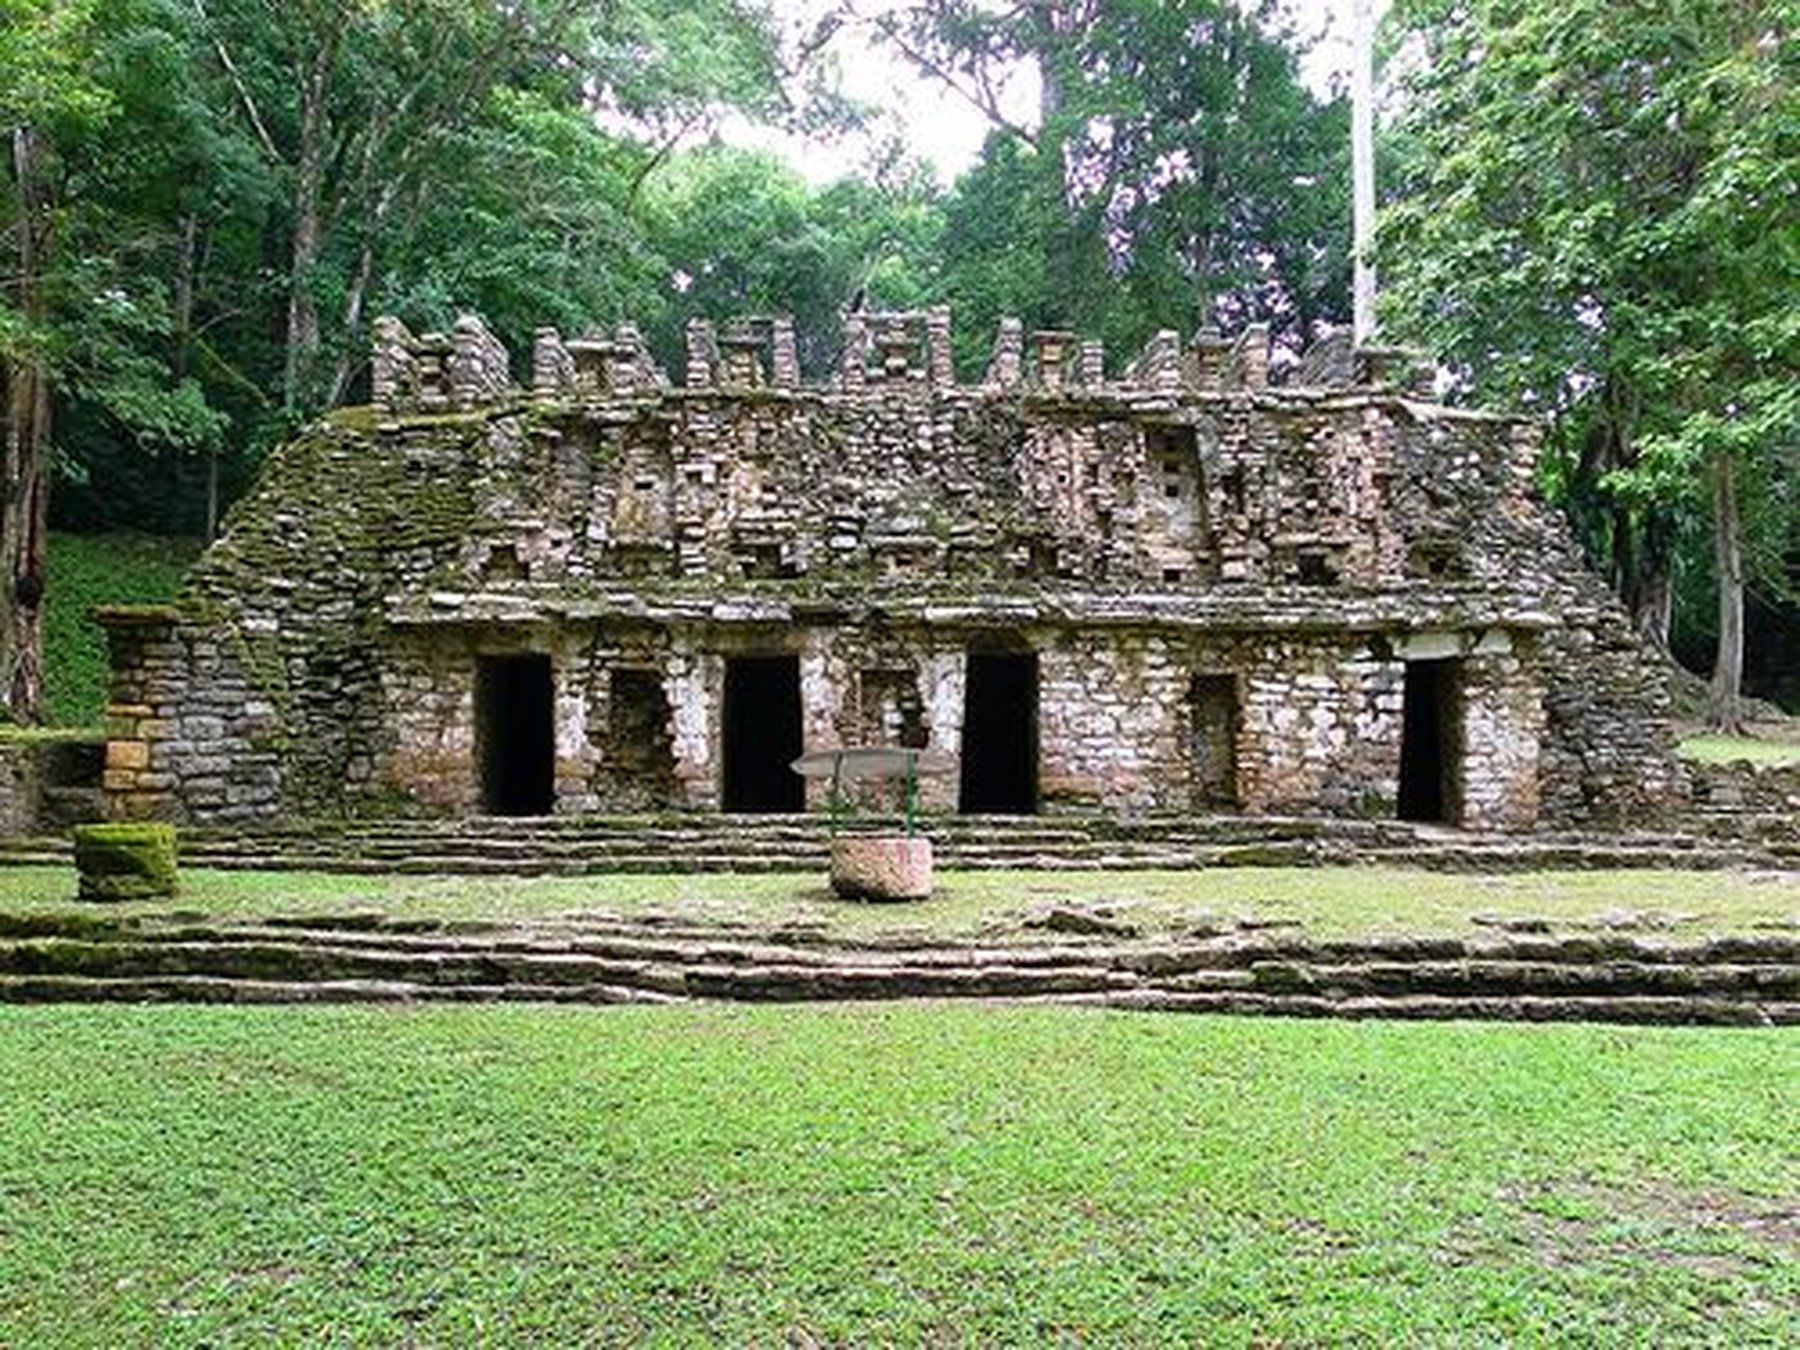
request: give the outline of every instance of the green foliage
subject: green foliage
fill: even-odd
[[[1687,758],[1702,763],[1717,764],[1747,762],[1752,764],[1777,766],[1800,765],[1800,741],[1765,740],[1742,736],[1701,735],[1687,738],[1677,746],[1678,753]]]
[[[1800,316],[1791,300],[1800,277],[1800,239],[1791,208],[1800,191],[1800,127],[1793,96],[1795,6],[1707,0],[1648,9],[1590,0],[1460,5],[1414,0],[1396,7],[1394,42],[1411,57],[1390,157],[1397,175],[1381,238],[1390,323],[1449,362],[1468,397],[1540,410],[1554,418],[1551,476],[1631,601],[1641,576],[1666,570],[1675,545],[1705,546],[1705,461],[1724,455],[1736,460],[1750,578],[1772,599],[1791,593],[1791,550],[1800,533],[1800,399],[1792,375],[1800,361]]]
[[[1342,100],[1320,103],[1299,82],[1295,39],[1272,4],[1241,6],[1213,0],[1057,0],[996,10],[953,0],[916,0],[883,25],[896,48],[996,125],[981,164],[960,181],[948,206],[941,291],[976,332],[986,335],[1007,312],[1034,326],[1075,327],[1129,356],[1159,327],[1187,333],[1206,323],[1234,330],[1252,321],[1269,321],[1282,348],[1295,353],[1346,313],[1348,276],[1347,109]],[[1035,127],[1011,121],[994,93],[1006,65],[1023,61],[1036,65],[1043,91]],[[964,368],[976,363],[967,338],[959,348]]]
[[[1795,1283],[1778,1216],[1800,1184],[1792,1142],[1800,1045],[1782,1034],[1581,1026],[1423,1025],[1160,1017],[1039,1008],[914,1006],[828,1008],[0,1009],[0,1192],[13,1198],[0,1341],[60,1346],[334,1340],[351,1343],[1026,1344],[1788,1343],[1795,1333]]]
[[[96,726],[106,699],[110,664],[104,635],[88,616],[96,605],[132,602],[156,602],[173,598],[196,549],[194,542],[136,535],[85,536],[53,533],[49,553],[49,580],[47,591],[45,684],[47,705],[52,722],[66,726]]]
[[[795,318],[804,366],[817,378],[824,375],[835,358],[842,315],[860,290],[869,309],[919,305],[930,297],[929,268],[939,229],[930,185],[916,181],[888,187],[849,179],[816,191],[780,160],[768,155],[711,146],[674,158],[645,194],[646,229],[669,270],[670,296],[659,327],[659,347],[674,356],[688,317],[784,313]]]

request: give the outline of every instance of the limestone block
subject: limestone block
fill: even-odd
[[[149,763],[149,744],[141,740],[112,740],[107,743],[105,758],[105,768],[113,770],[141,770],[147,768]]]

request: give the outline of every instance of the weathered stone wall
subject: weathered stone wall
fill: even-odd
[[[1774,817],[1785,816],[1796,831],[1800,831],[1800,764],[1772,765],[1739,761],[1728,763],[1687,763],[1682,766],[1690,781],[1695,803],[1717,811]]]
[[[684,387],[672,387],[628,326],[600,339],[536,335],[529,394],[513,390],[506,355],[475,320],[443,339],[378,327],[374,409],[335,414],[278,453],[172,610],[111,615],[115,668],[108,787],[115,814],[239,823],[318,813],[478,810],[474,670],[482,655],[547,653],[554,677],[555,809],[570,812],[718,807],[725,658],[785,651],[798,657],[807,748],[877,741],[960,751],[968,650],[999,641],[1038,654],[1039,790],[1044,810],[1187,811],[1235,800],[1246,811],[1390,815],[1397,799],[1406,661],[1457,661],[1460,819],[1493,828],[1645,818],[1677,799],[1662,673],[1531,485],[1537,443],[1528,424],[1414,402],[1386,353],[1315,362],[1364,384],[1270,387],[1265,335],[1156,339],[1115,380],[1096,344],[1004,326],[986,384],[961,387],[950,372],[947,314],[854,316],[842,369],[827,389],[800,388],[792,325],[770,318],[690,331]],[[955,779],[926,782],[927,807],[954,809]],[[1229,791],[1199,777],[1230,751]]]

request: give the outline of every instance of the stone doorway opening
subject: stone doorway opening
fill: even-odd
[[[475,677],[476,753],[483,811],[491,815],[531,816],[549,814],[554,804],[554,723],[551,661],[546,654],[479,657]]]
[[[798,657],[786,656],[727,657],[722,728],[722,807],[729,813],[788,813],[804,811],[804,781],[789,767],[803,750],[802,713]]]
[[[1398,813],[1402,820],[1454,824],[1460,819],[1461,747],[1461,684],[1459,662],[1453,659],[1409,660],[1405,666],[1402,737]]]
[[[1231,810],[1238,805],[1236,746],[1239,718],[1238,681],[1233,674],[1194,674],[1189,692],[1191,770],[1193,775],[1194,803],[1198,810]]]
[[[960,766],[960,809],[963,814],[1034,814],[1038,807],[1038,660],[1035,653],[970,653],[967,657],[966,690]]]

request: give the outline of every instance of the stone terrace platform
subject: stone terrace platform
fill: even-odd
[[[156,918],[0,915],[0,1002],[90,1001],[295,1002],[538,1001],[611,1004],[697,1000],[828,1001],[909,998],[992,998],[1149,1010],[1301,1016],[1563,1020],[1767,1026],[1800,1023],[1800,934],[1774,931],[1699,939],[1601,931],[1501,932],[1474,937],[1372,937],[1332,941],[1240,923],[1209,921],[1152,937],[1077,912],[1068,931],[1009,932],[963,939],[905,932],[855,938],[806,924],[709,923],[642,913],[579,913],[507,922],[394,920],[375,914],[209,921],[173,914]]]
[[[944,869],[1125,870],[1324,865],[1365,863],[1475,872],[1599,868],[1800,868],[1800,822],[1757,816],[1697,817],[1694,832],[1644,831],[1493,833],[1393,821],[1218,815],[1210,816],[1000,816],[928,818],[922,825]],[[664,815],[325,822],[253,831],[190,829],[180,835],[183,864],[211,868],[462,875],[575,875],[608,873],[811,872],[825,865],[827,829],[818,815]],[[70,856],[65,839],[38,836],[0,841],[0,865],[62,862]]]

